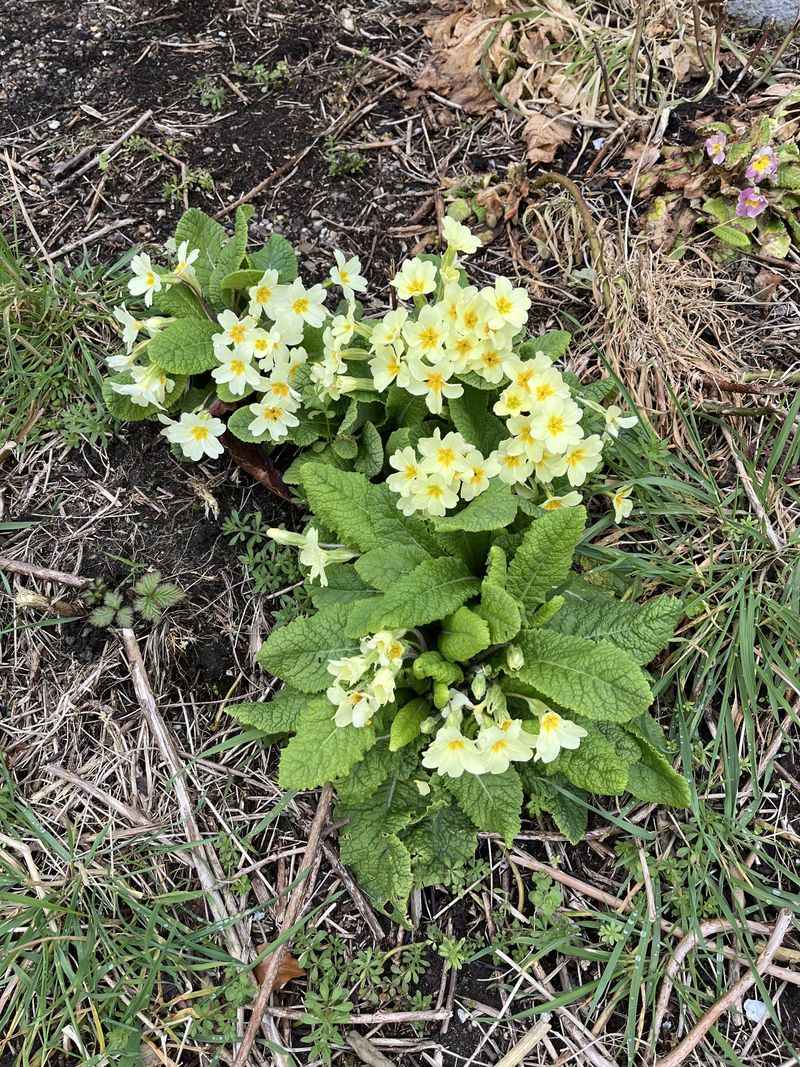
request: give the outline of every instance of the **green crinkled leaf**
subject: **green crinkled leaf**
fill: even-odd
[[[548,623],[563,607],[565,599],[562,595],[556,595],[540,606],[530,617],[530,626],[542,626]]]
[[[329,584],[325,587],[315,583],[308,587],[308,591],[314,605],[318,610],[333,604],[347,604],[374,596],[372,592],[358,575],[352,564],[331,564],[325,569]]]
[[[601,795],[617,795],[625,791],[628,784],[629,769],[641,757],[637,742],[623,730],[611,723],[596,723],[584,721],[580,724],[589,732],[576,750],[561,750],[558,757],[558,768],[572,784],[589,792]]]
[[[475,533],[492,531],[504,528],[512,523],[517,513],[517,499],[510,487],[498,480],[493,480],[484,492],[470,502],[460,511],[442,518],[434,518],[434,529],[441,533],[463,531]]]
[[[419,655],[413,662],[412,671],[414,677],[420,679],[429,678],[435,682],[450,685],[463,680],[463,673],[460,667],[453,663],[448,661],[438,652],[431,650]]]
[[[557,774],[548,778],[541,776],[531,763],[520,765],[519,772],[522,778],[525,791],[530,798],[527,809],[534,818],[542,811],[547,811],[552,817],[559,831],[575,846],[585,838],[588,822],[588,807],[584,804],[566,793],[576,793],[575,787],[562,776]],[[576,791],[582,799],[584,795],[582,790]]]
[[[545,333],[537,338],[532,338],[520,345],[520,354],[525,358],[535,357],[538,352],[544,352],[551,360],[555,360],[565,354],[571,341],[571,335],[568,331],[554,330]]]
[[[218,365],[218,361],[215,357],[211,338],[220,330],[218,325],[205,319],[191,318],[182,318],[170,324],[158,333],[150,342],[147,350],[152,362],[167,372],[184,375],[199,374]]]
[[[462,606],[442,621],[437,643],[438,649],[446,659],[456,662],[466,662],[491,645],[490,628],[484,619],[466,606]]]
[[[516,600],[501,585],[486,578],[481,585],[481,599],[477,611],[488,624],[492,644],[504,644],[512,640],[520,630],[522,622],[520,610]]]
[[[342,804],[337,806],[336,815],[349,820],[340,832],[340,855],[343,862],[354,869],[361,885],[373,899],[381,903],[389,901],[404,909],[412,885],[410,853],[396,835],[424,811],[424,804],[414,784],[393,774],[365,801],[358,804]]]
[[[791,247],[791,237],[784,224],[779,218],[771,217],[759,220],[758,233],[758,239],[764,255],[768,255],[780,259],[785,259]]]
[[[355,765],[346,777],[336,782],[336,790],[339,801],[344,805],[357,805],[369,800],[392,773],[397,760],[384,741],[379,741],[366,754],[362,760]]]
[[[486,570],[486,580],[499,585],[505,588],[507,577],[507,556],[505,551],[498,545],[492,545],[487,555]]]
[[[534,609],[548,598],[548,594],[565,580],[569,573],[576,546],[581,538],[586,523],[586,510],[580,506],[550,512],[532,522],[526,533],[509,566],[506,587],[510,593],[528,609]]]
[[[609,642],[565,635],[544,628],[524,631],[520,642],[526,663],[516,676],[531,686],[545,699],[593,720],[620,722],[629,720],[647,710],[653,698],[646,676],[630,655]]]
[[[519,775],[512,767],[502,774],[492,774],[476,775],[465,773],[459,778],[442,778],[443,784],[478,830],[500,834],[507,845],[511,845],[515,836],[520,832],[523,795],[522,785]]]
[[[750,238],[740,229],[732,225],[726,224],[721,224],[712,228],[712,233],[722,242],[738,250],[749,250],[751,246]]]
[[[561,633],[610,641],[627,652],[641,665],[649,663],[671,640],[677,625],[685,611],[680,601],[670,596],[659,596],[643,604],[622,601],[574,576],[563,591],[564,601],[563,607],[548,623],[549,627]]]
[[[668,741],[663,729],[657,721],[648,711],[641,715],[623,724],[625,729],[660,752],[665,753],[668,747]]]
[[[227,429],[240,440],[249,443],[257,443],[270,442],[272,439],[267,431],[257,436],[252,434],[249,428],[255,418],[248,403],[232,412],[227,421]]]
[[[298,275],[298,264],[297,257],[289,241],[280,234],[272,234],[263,247],[250,253],[248,258],[251,264],[262,273],[267,270],[278,270],[278,280],[280,284],[288,284],[295,280]]]
[[[184,284],[174,284],[154,294],[153,305],[153,313],[181,318],[194,317],[206,320],[207,315],[197,296],[191,288]]]
[[[176,227],[175,234],[176,244],[180,245],[183,241],[187,241],[189,250],[197,249],[201,252],[193,265],[197,277],[202,286],[206,288],[226,238],[225,230],[221,225],[197,208],[190,208],[183,214]]]
[[[221,309],[225,306],[225,295],[223,291],[223,283],[228,276],[239,269],[244,259],[248,236],[248,222],[254,211],[253,205],[245,204],[236,209],[233,236],[226,240],[220,250],[209,279],[208,286],[209,297],[214,306]]]
[[[250,269],[243,269],[233,271],[222,279],[221,286],[222,290],[239,290],[248,289],[257,286],[263,275],[263,271]]]
[[[421,723],[432,714],[432,710],[427,700],[423,698],[414,698],[398,710],[391,724],[389,746],[390,752],[396,752],[408,745],[419,736]]]
[[[366,421],[362,427],[356,455],[353,466],[355,470],[362,473],[368,478],[372,478],[379,474],[384,464],[384,453],[382,440],[379,432],[371,421]]]
[[[671,764],[651,745],[643,739],[638,739],[642,758],[630,768],[627,789],[638,799],[648,803],[663,804],[678,807],[689,807],[691,803],[691,791],[688,782],[672,768]]]
[[[424,398],[411,395],[396,385],[391,385],[386,394],[386,407],[387,417],[397,426],[421,431],[423,424],[429,416]]]
[[[425,818],[404,834],[403,839],[411,854],[414,883],[419,888],[435,885],[449,885],[455,872],[473,859],[477,846],[477,835],[470,820],[454,805],[437,802]]]
[[[489,396],[482,390],[466,385],[462,397],[453,399],[448,402],[448,408],[453,424],[466,440],[480,451],[484,456],[488,456],[508,434],[505,425],[500,418],[491,411],[489,405]]]
[[[284,789],[304,790],[311,789],[347,775],[376,742],[374,729],[369,725],[361,728],[336,726],[334,720],[335,709],[325,697],[319,697],[312,700],[299,714],[296,725],[297,733],[288,742],[282,752],[279,770],[279,783]]]
[[[326,668],[329,660],[357,654],[359,650],[359,643],[345,638],[345,628],[351,609],[351,605],[338,603],[329,605],[308,618],[298,618],[271,633],[258,652],[257,661],[264,669],[305,693],[319,693],[331,684],[331,677]]]
[[[784,163],[779,165],[775,180],[776,187],[794,190],[800,189],[800,165],[789,163]]]
[[[309,696],[291,687],[286,686],[268,702],[245,702],[226,707],[226,712],[239,721],[259,729],[269,735],[291,733],[295,731],[299,716],[309,703]]]
[[[421,520],[403,516],[397,507],[397,498],[385,484],[374,485],[361,473],[341,470],[315,462],[303,464],[300,477],[313,513],[346,544],[363,552],[390,545],[410,545],[420,549],[429,555],[438,554],[439,549],[435,539]]]
[[[395,583],[430,556],[416,545],[396,545],[370,549],[355,563],[355,570],[366,584],[384,592],[390,590]]]
[[[378,601],[370,618],[368,633],[381,629],[408,629],[425,625],[448,615],[478,592],[481,584],[469,572],[465,564],[460,560],[444,557],[426,560],[402,578]],[[353,631],[347,630],[355,636],[364,636]]]

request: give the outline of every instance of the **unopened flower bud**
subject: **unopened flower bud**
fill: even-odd
[[[424,735],[431,735],[437,727],[438,723],[438,718],[431,716],[422,721],[420,725],[420,732]]]
[[[524,655],[521,648],[517,645],[512,645],[508,647],[506,654],[506,661],[508,670],[514,672],[518,671],[523,667],[525,662]]]
[[[476,672],[471,683],[471,691],[476,700],[482,700],[485,695],[487,687],[486,673],[482,668]]]

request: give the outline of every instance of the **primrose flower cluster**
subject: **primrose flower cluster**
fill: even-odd
[[[360,654],[329,661],[326,668],[335,680],[325,693],[336,709],[335,722],[338,727],[353,726],[359,728],[370,724],[374,715],[379,708],[394,701],[396,679],[407,653],[407,645],[402,641],[406,631],[392,631],[386,630],[362,639],[360,643]]]
[[[474,702],[461,691],[450,690],[450,699],[442,713],[445,722],[437,729],[434,721],[428,723],[429,731],[436,729],[434,740],[423,753],[422,766],[447,777],[458,778],[465,772],[476,775],[504,773],[513,762],[539,761],[549,764],[556,759],[561,749],[576,750],[586,735],[586,730],[537,701],[531,700],[532,709],[538,718],[532,722],[513,718],[507,713],[505,696],[499,686],[492,684],[481,701]],[[528,731],[527,725],[535,726],[535,732]]]
[[[758,218],[769,206],[768,198],[760,191],[760,183],[769,179],[774,179],[778,172],[779,161],[775,149],[770,145],[764,145],[754,151],[745,170],[745,177],[753,183],[739,190],[736,205],[736,216],[743,218]],[[717,131],[705,140],[705,150],[712,163],[719,166],[724,165],[728,155],[728,137],[723,131]]]

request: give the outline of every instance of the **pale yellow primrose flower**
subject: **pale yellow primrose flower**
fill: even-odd
[[[449,432],[442,438],[440,429],[437,427],[430,438],[420,439],[417,446],[421,457],[420,468],[424,475],[439,475],[449,482],[461,477],[467,468],[464,456],[468,446],[462,435],[456,432]]]
[[[538,440],[543,442],[547,450],[555,454],[564,454],[570,445],[574,445],[582,439],[584,435],[580,423],[582,412],[579,406],[572,400],[566,400],[556,397],[540,406],[534,421],[533,431]]]
[[[427,295],[436,289],[436,264],[416,258],[404,261],[400,269],[390,283],[395,288],[400,299],[407,300]]]
[[[475,742],[465,737],[457,726],[446,725],[437,732],[435,739],[423,754],[422,764],[425,768],[436,771],[443,776],[458,778],[466,771],[473,774],[480,775],[486,772],[485,758],[477,749]]]
[[[358,689],[347,691],[340,686],[334,685],[326,690],[326,697],[336,706],[335,723],[338,727],[351,726],[361,728],[368,725],[379,706],[375,697],[370,694],[366,689]]]
[[[391,490],[402,497],[411,496],[421,472],[418,458],[415,451],[412,447],[408,446],[395,452],[389,458],[389,465],[394,468],[397,473],[387,476],[386,483]]]
[[[213,335],[215,340],[220,337],[220,343],[229,346],[237,346],[245,344],[256,324],[254,318],[247,316],[240,318],[231,310],[225,310],[217,315],[217,320],[222,329],[222,334]]]
[[[417,357],[411,356],[398,377],[398,382],[405,390],[413,395],[423,396],[428,410],[433,414],[441,414],[444,398],[453,399],[463,395],[463,385],[451,383],[450,379],[454,373],[453,363],[445,358],[430,366]]]
[[[615,405],[610,405],[605,411],[605,423],[606,432],[612,437],[617,438],[621,429],[626,429],[635,426],[639,421],[637,416],[630,416],[622,417],[622,410]]]
[[[496,279],[494,287],[487,287],[480,291],[489,308],[488,322],[491,329],[500,329],[506,325],[511,325],[517,332],[526,325],[528,311],[531,305],[531,301],[525,289],[513,287],[509,279],[499,275]]]
[[[176,254],[176,265],[174,269],[174,273],[177,277],[182,278],[194,279],[195,275],[193,264],[200,255],[199,249],[195,248],[190,251],[188,241],[184,241],[177,247]]]
[[[255,327],[248,332],[246,339],[238,348],[249,358],[255,358],[262,370],[271,370],[279,353],[286,353],[287,349],[277,325],[273,325],[268,331],[260,327]]]
[[[395,345],[401,338],[402,330],[408,318],[407,308],[401,307],[387,313],[382,319],[378,321],[373,330],[370,339],[371,344],[377,351],[386,346]]]
[[[134,382],[130,383],[123,383],[111,382],[111,389],[118,394],[128,396],[133,404],[144,407],[151,405],[163,408],[167,394],[173,391],[175,384],[174,380],[170,379],[161,368],[151,364],[139,366],[134,364],[128,370]]]
[[[474,499],[489,487],[490,479],[496,476],[499,472],[499,464],[496,458],[492,457],[484,458],[477,449],[471,449],[465,456],[465,470],[461,475],[460,493],[462,498],[467,501]]]
[[[562,748],[570,750],[578,749],[581,739],[587,736],[587,731],[570,720],[563,718],[557,713],[551,710],[546,710],[539,720],[539,733],[536,738],[534,759],[545,763],[550,763],[554,761]]]
[[[571,485],[575,487],[583,484],[588,474],[597,468],[602,461],[602,440],[596,433],[570,446],[563,455],[566,466],[566,474]]]
[[[375,354],[368,362],[374,385],[378,392],[383,392],[395,381],[402,367],[402,360],[397,354],[393,345],[378,348],[374,348]]]
[[[139,333],[143,328],[143,322],[135,318],[131,313],[127,311],[124,303],[113,308],[113,315],[123,327],[122,338],[128,353],[130,353],[137,338]]]
[[[576,491],[572,491],[562,496],[550,496],[541,504],[542,510],[549,511],[553,511],[580,505],[582,502],[582,497],[580,493]]]
[[[443,517],[448,509],[453,507],[458,503],[458,498],[450,480],[445,478],[438,474],[421,475],[417,480],[412,490],[412,499],[419,510],[423,510],[429,515]]]
[[[360,274],[361,264],[359,257],[355,256],[347,259],[341,251],[337,249],[334,253],[336,264],[330,271],[330,278],[333,283],[341,288],[346,300],[350,303],[354,298],[355,292],[365,292],[367,288],[367,280]]]
[[[178,445],[186,456],[193,461],[198,461],[204,456],[215,458],[222,454],[224,450],[219,438],[225,431],[225,425],[221,420],[212,417],[206,409],[193,413],[183,412],[177,422],[171,422],[160,432],[170,443]]]
[[[259,388],[263,386],[264,381],[260,373],[250,362],[249,357],[244,354],[240,347],[233,351],[225,350],[224,358],[222,354],[216,356],[220,361],[220,366],[212,370],[212,377],[218,384],[226,384],[233,396],[240,396],[244,394],[248,386]]]
[[[278,291],[282,288],[279,284],[279,274],[277,270],[271,269],[265,271],[260,280],[256,285],[248,289],[249,302],[249,314],[257,321],[263,313],[274,319],[270,309],[272,303]]]
[[[503,774],[512,762],[527,762],[532,758],[537,742],[537,737],[524,731],[521,720],[506,718],[499,723],[482,730],[477,737],[477,747],[485,761],[487,773],[494,774]]]
[[[611,495],[611,499],[615,515],[615,522],[619,524],[632,513],[634,505],[630,498],[633,491],[633,486],[622,486]]]
[[[304,544],[299,554],[299,561],[301,565],[309,567],[310,571],[309,577],[312,582],[318,578],[321,586],[326,587],[328,583],[326,568],[328,564],[347,562],[355,557],[358,553],[342,548],[324,548],[319,545],[319,531],[313,526],[306,531]]]
[[[272,316],[277,324],[288,336],[295,337],[300,330],[298,341],[302,339],[302,329],[305,324],[319,329],[324,323],[326,314],[324,306],[327,295],[325,289],[318,283],[307,290],[301,279],[297,278],[289,285],[278,288],[270,305]],[[297,343],[288,339],[286,344]]]
[[[499,469],[498,474],[500,479],[507,484],[512,485],[526,481],[530,476],[533,470],[533,464],[518,441],[513,438],[506,438],[492,454],[490,458],[496,461]]]
[[[441,313],[437,306],[427,306],[421,309],[418,320],[407,322],[403,328],[403,337],[410,350],[411,355],[424,358],[431,362],[435,362],[441,355],[447,334]]]
[[[128,290],[132,296],[143,296],[145,306],[150,307],[153,302],[153,294],[162,291],[162,280],[152,265],[150,257],[147,253],[139,253],[132,258],[130,266],[133,276],[127,283]]]
[[[442,232],[447,245],[455,251],[469,255],[477,251],[482,246],[479,238],[472,234],[468,228],[450,216],[445,216],[442,221]]]
[[[248,410],[253,414],[254,418],[247,428],[254,437],[260,437],[266,432],[273,441],[277,441],[288,435],[289,429],[299,425],[299,420],[288,407],[281,404],[270,397],[263,397],[259,402],[248,406]]]

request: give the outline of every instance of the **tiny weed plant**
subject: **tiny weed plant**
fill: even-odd
[[[339,145],[333,137],[327,137],[325,144],[324,157],[327,163],[329,176],[335,178],[361,174],[367,165],[367,159],[363,154],[355,150],[347,149]]]
[[[185,594],[175,584],[162,581],[160,571],[154,570],[142,576],[126,591],[108,590],[102,582],[95,582],[85,595],[87,602],[94,606],[88,620],[91,625],[99,628],[114,627],[131,627],[137,615],[151,624],[158,622],[164,613],[179,603]]]
[[[193,91],[202,106],[214,112],[220,112],[225,104],[226,92],[216,79],[210,76],[204,76],[195,82]]]

